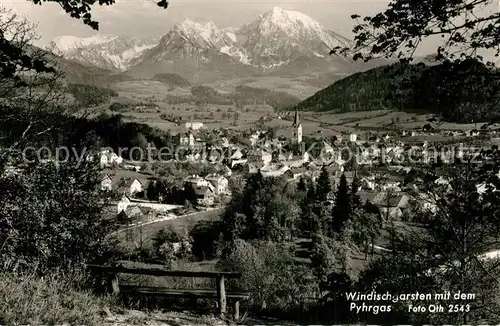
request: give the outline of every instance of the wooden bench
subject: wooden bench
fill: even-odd
[[[127,294],[152,295],[170,297],[195,298],[216,298],[218,303],[219,313],[223,319],[226,315],[227,309],[226,303],[227,299],[231,299],[234,303],[234,319],[239,321],[239,306],[240,300],[247,300],[249,297],[249,293],[226,292],[225,287],[225,279],[236,279],[241,277],[241,273],[227,272],[184,271],[175,271],[159,269],[133,268],[128,268],[121,265],[117,266],[87,265],[88,269],[94,272],[107,275],[108,285],[108,291],[116,295],[120,293]],[[149,287],[126,285],[119,285],[118,276],[119,273],[158,276],[213,278],[216,279],[216,291],[206,290],[193,290],[171,289],[156,287]]]

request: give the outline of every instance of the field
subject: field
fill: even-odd
[[[252,104],[243,106],[215,104],[205,104],[195,101],[192,95],[190,86],[180,87],[172,87],[159,81],[147,80],[125,81],[114,84],[110,87],[118,92],[119,96],[111,99],[110,102],[92,109],[92,114],[107,113],[113,113],[107,108],[111,102],[127,103],[129,106],[126,110],[118,112],[124,116],[124,120],[145,123],[162,130],[176,133],[184,130],[184,122],[203,122],[205,127],[209,129],[215,129],[224,128],[242,130],[254,128],[257,121],[262,118],[266,118],[265,126],[276,128],[277,136],[291,137],[294,133],[291,129],[293,112],[284,113],[275,111],[270,105],[260,104]],[[304,136],[320,136],[327,137],[341,133],[356,133],[361,135],[370,131],[386,132],[398,130],[409,130],[420,129],[426,124],[431,115],[426,114],[381,110],[375,111],[361,111],[335,114],[328,112],[300,112]],[[292,94],[303,100],[321,88],[312,86],[311,81],[305,78],[255,77],[253,78],[238,78],[214,82],[207,85],[224,96],[235,91],[235,88],[242,85]],[[445,123],[437,126],[438,129],[455,130],[467,130],[480,128],[482,124],[467,124]],[[427,140],[437,141],[448,140],[445,138]]]

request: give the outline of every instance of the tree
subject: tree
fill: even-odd
[[[64,121],[56,118],[58,114],[69,113],[74,113],[67,105],[66,96],[61,78],[62,74],[53,68],[54,59],[47,56],[47,53],[31,45],[37,38],[34,25],[16,15],[9,10],[0,7],[0,123],[2,127],[0,134],[0,146],[4,147],[0,154],[0,161],[7,160],[9,156],[20,154],[21,149],[34,142],[45,145],[49,142],[56,129],[61,128]]]
[[[145,136],[141,133],[138,133],[134,139],[132,139],[131,144],[137,150],[135,150],[131,152],[132,156],[131,158],[135,160],[141,160],[148,159],[147,154],[148,156],[148,151],[147,151],[149,143]],[[139,151],[137,151],[138,148]]]
[[[23,79],[23,74],[36,73],[41,73],[54,74],[56,69],[47,63],[44,53],[38,49],[33,47],[32,43],[36,38],[34,31],[34,26],[25,19],[21,19],[9,9],[4,8],[0,8],[0,47],[2,50],[0,53],[0,87],[2,96],[20,86],[26,86],[26,82]]]
[[[323,166],[317,181],[316,190],[316,194],[317,200],[318,200],[322,202],[328,201],[327,200],[332,190],[329,174],[325,166]]]
[[[304,304],[311,295],[311,288],[308,283],[308,267],[295,265],[293,254],[290,247],[283,244],[264,241],[255,241],[251,243],[241,240],[237,240],[230,247],[226,255],[221,258],[217,265],[222,271],[234,271],[242,273],[242,278],[233,283],[235,290],[247,291],[253,294],[249,300],[249,306],[259,310],[267,309],[291,312],[296,310]]]
[[[351,200],[351,196],[349,192],[349,187],[346,178],[344,174],[342,174],[335,196],[335,203],[332,212],[332,231],[337,234],[340,234],[345,225],[346,221],[350,220],[352,205]]]
[[[453,191],[444,192],[433,185],[428,185],[424,191],[424,195],[420,194],[414,199],[427,204],[421,206],[417,214],[422,216],[417,220],[423,221],[419,227],[413,226],[397,233],[393,253],[380,261],[372,265],[361,279],[363,284],[376,291],[390,291],[398,285],[405,284],[405,292],[413,292],[440,293],[444,291],[468,293],[476,293],[476,299],[469,301],[446,300],[446,304],[469,305],[470,309],[463,309],[454,313],[446,313],[434,316],[426,315],[425,323],[475,323],[485,320],[493,323],[499,321],[497,293],[499,288],[499,261],[495,257],[488,259],[480,255],[500,248],[499,224],[500,198],[500,179],[494,174],[498,173],[500,154],[492,153],[481,157],[482,163],[471,164],[467,162],[455,163],[446,170]],[[422,322],[422,316],[412,315],[412,323]],[[481,184],[486,185],[484,191],[477,188]]]
[[[382,226],[378,215],[374,213],[370,213],[363,209],[355,211],[354,228],[353,240],[356,245],[364,250],[365,254],[365,258],[366,260],[369,252],[373,257],[375,241],[380,234]]]
[[[304,178],[302,177],[301,176],[297,185],[297,191],[302,192],[307,192],[307,186]]]
[[[224,235],[226,240],[232,239],[235,234],[228,231],[235,229],[234,224],[234,218],[239,214],[244,217],[244,227],[240,228],[244,230],[240,236],[242,240],[259,239],[265,239],[279,242],[289,238],[295,226],[296,220],[299,214],[299,209],[294,197],[294,192],[284,178],[263,178],[262,174],[259,172],[250,176],[246,182],[243,192],[239,195],[233,197],[223,216],[224,223],[227,228]]]
[[[10,191],[0,193],[2,204],[0,212],[0,260],[6,264],[1,268],[24,270],[31,270],[42,275],[54,269],[67,270],[76,267],[80,267],[87,263],[103,263],[112,257],[112,241],[106,237],[118,227],[116,220],[103,214],[113,194],[100,191],[100,172],[97,164],[82,161],[78,166],[75,161],[65,163],[33,163],[23,166],[24,172],[17,175],[3,175],[0,179],[1,187]]]
[[[326,237],[320,234],[316,234],[312,239],[312,247],[310,255],[313,271],[313,275],[318,279],[319,288],[323,291],[328,282],[329,275],[337,270],[340,266],[337,257],[335,257],[335,253],[332,247],[334,244],[331,238]]]
[[[386,10],[371,17],[364,17],[363,22],[354,27],[356,50],[356,59],[370,60],[379,55],[390,57],[395,54],[400,58],[411,58],[417,47],[426,39],[433,36],[441,36],[443,41],[436,49],[437,61],[444,58],[459,59],[465,56],[471,58],[482,59],[479,49],[494,50],[499,55],[500,41],[495,37],[500,25],[498,19],[500,15],[497,11],[488,15],[482,16],[476,15],[475,11],[491,3],[491,0],[462,0],[443,3],[437,0],[414,2],[410,0],[392,0]],[[338,47],[333,49],[331,53],[349,53],[350,49]],[[352,15],[352,19],[359,19],[360,15]]]
[[[351,193],[352,199],[351,197],[352,207],[353,212],[354,210],[362,208],[362,202],[360,197],[358,193],[358,189],[360,188],[360,183],[357,174],[355,174],[351,185]]]

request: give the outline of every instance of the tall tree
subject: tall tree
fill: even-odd
[[[325,166],[323,166],[317,181],[316,190],[316,195],[317,199],[321,202],[326,202],[332,190],[329,174]]]
[[[297,185],[297,190],[301,192],[307,192],[307,186],[305,181],[303,177],[300,177],[299,181]]]
[[[352,200],[351,198],[352,204],[352,210],[359,209],[363,206],[361,198],[358,193],[358,189],[360,188],[360,182],[356,172],[355,174],[351,185],[351,194]]]
[[[340,234],[342,231],[346,222],[350,219],[352,210],[351,195],[349,191],[349,186],[346,179],[345,174],[342,174],[335,195],[335,203],[332,212],[332,231],[337,234]]]

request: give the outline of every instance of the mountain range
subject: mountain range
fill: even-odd
[[[225,78],[274,75],[283,76],[316,76],[320,74],[330,73],[344,75],[368,69],[381,64],[381,62],[361,63],[342,57],[329,55],[329,51],[336,46],[353,46],[350,40],[324,27],[318,22],[304,14],[275,7],[249,23],[237,28],[220,28],[213,22],[200,23],[187,19],[177,24],[160,39],[141,39],[121,36],[97,35],[86,38],[71,36],[60,36],[53,40],[47,48],[55,54],[83,65],[105,69],[128,78],[148,79],[158,74],[172,73],[178,74],[194,83],[202,83]]]

